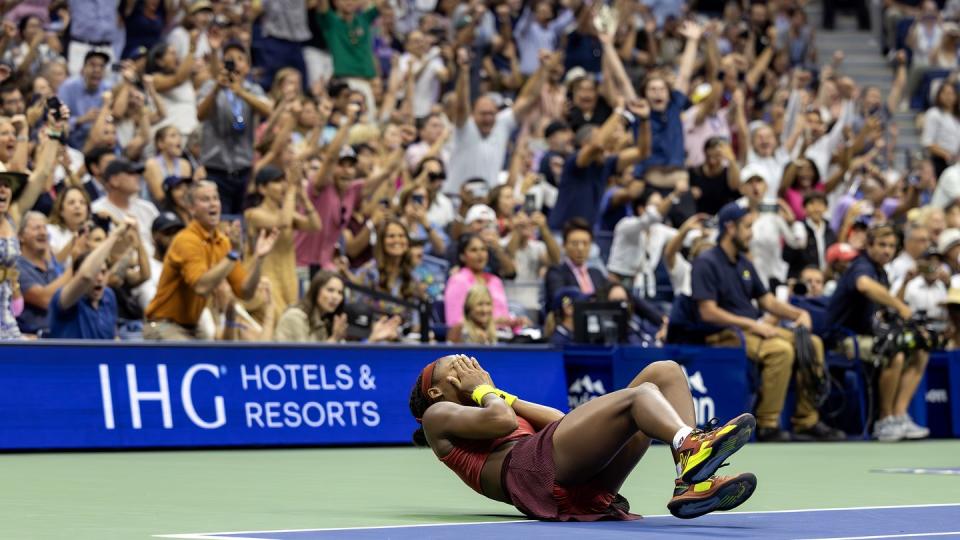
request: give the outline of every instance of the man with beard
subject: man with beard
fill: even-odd
[[[779,427],[781,413],[792,374],[795,352],[794,333],[774,325],[769,315],[791,321],[810,330],[812,325],[809,313],[780,301],[767,290],[747,256],[753,232],[753,224],[757,216],[748,206],[733,202],[724,206],[718,214],[719,244],[702,254],[693,262],[692,279],[692,295],[703,323],[716,326],[717,332],[707,337],[707,343],[716,346],[744,346],[747,358],[761,365],[761,389],[756,411],[758,441],[790,441],[790,435]],[[835,440],[845,438],[843,432],[830,428],[821,422],[811,396],[806,392],[799,392],[792,420],[796,440]],[[817,369],[823,370],[823,344],[816,336],[812,337]],[[743,344],[734,328],[742,331]],[[752,304],[753,299],[757,301],[759,309]]]
[[[891,261],[897,248],[897,236],[892,226],[882,225],[868,230],[866,250],[855,259],[839,280],[835,291],[828,306],[828,327],[833,328],[844,327],[856,334],[861,359],[881,365],[879,388],[879,414],[874,429],[874,436],[881,441],[890,441],[908,438],[920,438],[925,429],[914,424],[907,413],[907,408],[923,375],[925,366],[915,363],[905,366],[904,355],[899,352],[891,358],[879,358],[873,353],[874,335],[873,321],[878,307],[882,307],[896,312],[901,319],[908,320],[912,315],[912,309],[891,293],[884,266]],[[842,342],[848,356],[853,356],[853,338],[848,338]]]

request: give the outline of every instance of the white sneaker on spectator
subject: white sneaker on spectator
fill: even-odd
[[[928,428],[920,426],[914,422],[908,414],[897,416],[897,419],[902,426],[904,437],[911,440],[916,439],[921,439],[929,437],[930,431]]]
[[[886,442],[903,440],[905,436],[905,429],[898,417],[892,415],[879,420],[875,423],[874,436],[877,440]]]

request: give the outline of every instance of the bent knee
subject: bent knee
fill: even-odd
[[[765,362],[786,363],[793,363],[795,356],[795,348],[793,344],[785,339],[777,338],[773,338],[764,344],[761,352],[761,356]]]
[[[658,381],[666,382],[676,378],[684,378],[683,368],[676,362],[672,360],[660,360],[652,363],[642,370],[645,371],[650,370]]]

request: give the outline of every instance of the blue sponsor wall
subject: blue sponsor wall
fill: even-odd
[[[498,385],[526,399],[567,410],[627,385],[638,372],[656,360],[674,359],[686,372],[700,425],[712,417],[728,418],[752,408],[754,396],[750,365],[740,349],[667,346],[663,348],[622,347],[618,348],[572,347],[562,350],[539,346],[479,348],[472,349],[443,346],[372,346],[362,347],[273,345],[161,345],[47,341],[34,344],[0,344],[0,450],[383,444],[406,444],[416,426],[407,408],[411,387],[424,364],[447,353],[463,352],[477,356]],[[960,353],[934,353],[913,410],[916,419],[925,417],[936,437],[960,436]]]
[[[408,409],[409,393],[423,365],[437,357],[457,351],[478,356],[499,386],[521,393],[525,398],[562,409],[566,407],[566,385],[561,352],[544,347],[472,349],[465,348],[401,346],[367,347],[330,347],[198,345],[172,346],[41,342],[33,345],[0,345],[0,449],[107,448],[262,445],[386,444],[409,443],[416,425]]]

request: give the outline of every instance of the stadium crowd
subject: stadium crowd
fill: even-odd
[[[885,93],[846,74],[842,51],[818,59],[815,30],[802,1],[456,0],[7,0],[0,3],[0,339],[195,339],[316,342],[426,340],[479,343],[548,341],[562,346],[578,338],[577,308],[593,302],[626,306],[621,341],[657,346],[670,341],[741,347],[762,369],[757,435],[763,440],[786,440],[778,421],[790,379],[811,376],[793,368],[801,347],[818,373],[827,351],[840,350],[877,366],[879,373],[878,439],[926,437],[905,412],[927,362],[927,352],[875,343],[878,325],[913,324],[940,347],[960,342],[960,112],[956,81],[960,12],[954,2],[886,1],[882,21],[894,86]],[[900,161],[894,115],[917,95],[930,106],[922,115],[922,150]],[[844,435],[820,421],[814,403],[800,396],[792,418],[795,438],[838,439]]]

